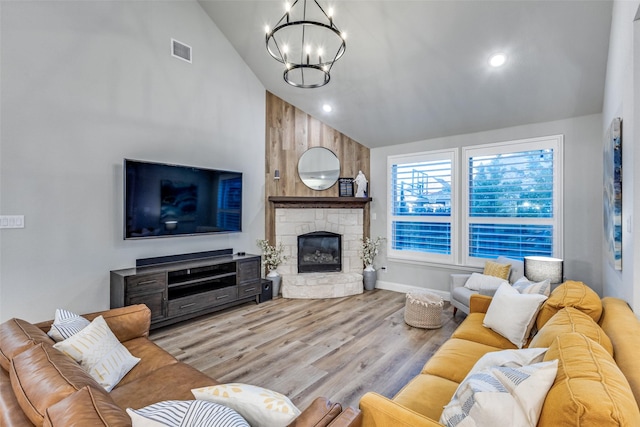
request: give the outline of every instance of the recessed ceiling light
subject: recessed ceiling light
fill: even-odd
[[[322,107],[324,111],[328,113],[332,111],[332,106],[328,104],[324,104]]]
[[[493,67],[500,67],[505,64],[506,60],[506,55],[502,53],[499,53],[492,55],[489,60],[489,64]]]

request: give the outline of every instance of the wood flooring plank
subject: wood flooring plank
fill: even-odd
[[[317,396],[323,396],[347,406],[357,407],[361,396],[368,391],[375,391],[391,398],[414,376],[419,373],[426,362],[449,337],[462,320],[461,316],[454,318],[450,306],[444,310],[442,328],[431,330],[414,328],[404,323],[405,294],[375,289],[364,294],[343,298],[311,300],[276,299],[259,304],[250,303],[152,331],[151,339],[178,359],[190,364],[220,382],[240,382],[252,384],[278,391],[286,395],[298,406],[304,408]]]

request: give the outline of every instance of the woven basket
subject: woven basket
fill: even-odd
[[[442,314],[444,303],[441,297],[432,293],[425,292],[419,293],[407,293],[404,317],[405,322],[409,325],[414,327],[431,329],[440,328],[442,325]]]

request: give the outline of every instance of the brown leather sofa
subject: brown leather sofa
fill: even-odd
[[[4,427],[41,425],[48,426],[80,427],[93,426],[131,426],[131,420],[124,409],[129,408],[139,408],[164,400],[194,400],[190,389],[218,384],[215,380],[186,364],[179,361],[148,339],[150,320],[150,310],[143,304],[84,315],[89,321],[102,314],[112,332],[133,356],[141,358],[140,362],[123,378],[111,392],[107,392],[71,358],[52,347],[54,343],[45,332],[50,329],[51,321],[34,324],[18,319],[12,319],[0,324],[0,426]],[[289,427],[356,426],[361,421],[358,409],[348,408],[343,412],[340,404],[318,396]]]

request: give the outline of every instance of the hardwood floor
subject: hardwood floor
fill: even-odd
[[[406,382],[420,371],[424,364],[463,320],[462,316],[452,317],[452,310],[448,303],[444,311],[442,328],[433,330],[413,328],[404,323],[405,294],[377,289],[357,296],[334,299],[311,300],[275,299],[258,305],[251,303],[153,331],[150,338],[180,360],[189,364],[222,383],[239,382],[252,384],[278,391],[286,395],[299,407],[304,408],[317,396],[323,396],[347,406],[357,407],[360,397],[370,390],[391,398]]]

